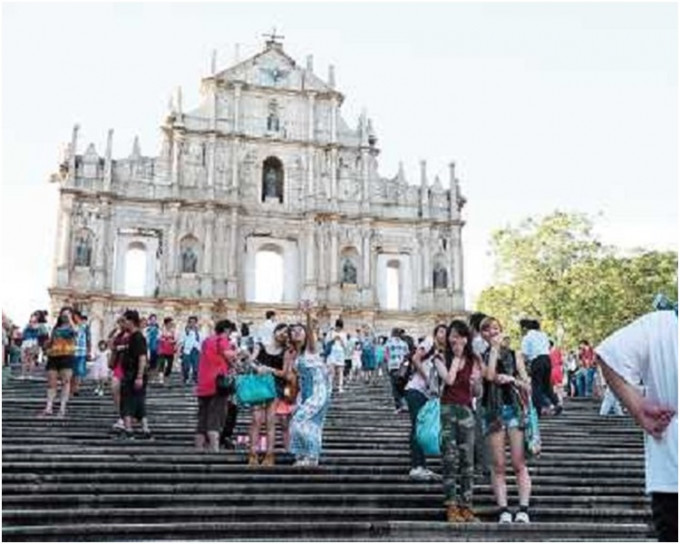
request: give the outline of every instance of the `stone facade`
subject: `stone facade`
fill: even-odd
[[[342,314],[348,324],[369,323],[381,332],[396,324],[425,333],[437,319],[464,311],[463,255],[461,239],[463,198],[452,163],[446,188],[438,178],[429,183],[424,160],[419,185],[408,184],[402,167],[393,179],[379,176],[377,137],[371,121],[364,113],[352,129],[339,114],[344,97],[336,88],[333,66],[326,82],[314,74],[311,56],[304,69],[285,53],[280,43],[270,38],[262,52],[224,71],[215,70],[201,82],[202,99],[196,110],[184,111],[179,90],[162,125],[158,156],[143,156],[136,138],[129,158],[112,159],[113,131],[109,131],[104,157],[90,143],[84,154],[77,154],[78,125],[53,181],[60,183],[60,204],[56,238],[54,283],[50,291],[53,310],[68,301],[83,305],[91,316],[95,338],[111,327],[117,314],[128,306],[182,320],[195,313],[206,328],[219,316],[260,322],[266,308],[275,308],[283,319],[296,319],[299,298],[313,299],[323,308],[322,319],[329,320]],[[284,269],[282,298],[276,303],[255,302],[256,261],[259,250],[280,255]],[[126,266],[132,252],[147,265],[135,296],[126,293]],[[388,278],[398,278],[398,308],[388,308]]]

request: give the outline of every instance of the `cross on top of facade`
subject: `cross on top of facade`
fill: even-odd
[[[280,45],[280,42],[276,40],[281,40],[285,38],[285,36],[276,34],[276,27],[273,27],[272,32],[269,34],[263,34],[263,37],[268,38],[267,43],[266,41],[267,45]]]

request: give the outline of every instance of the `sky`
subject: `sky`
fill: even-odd
[[[462,190],[468,201],[463,213],[466,224],[463,231],[466,299],[470,309],[480,291],[493,281],[488,242],[494,230],[559,209],[593,214],[602,240],[622,248],[677,249],[678,109],[678,19],[676,3],[472,3],[143,3],[2,3],[2,153],[0,265],[3,311],[22,322],[35,307],[47,307],[55,243],[57,192],[47,179],[57,169],[60,145],[69,140],[74,123],[81,124],[79,153],[92,141],[103,156],[107,129],[114,128],[114,157],[127,157],[138,134],[143,155],[158,154],[161,122],[174,88],[182,86],[185,111],[198,103],[200,79],[209,73],[211,50],[217,49],[220,70],[233,64],[236,43],[242,60],[264,47],[262,35],[276,25],[286,52],[304,66],[306,56],[313,53],[315,72],[325,80],[330,62],[336,66],[336,86],[347,97],[340,113],[352,127],[365,107],[378,135],[380,175],[393,178],[402,160],[410,183],[419,184],[419,160],[426,159],[431,183],[437,174],[446,186],[449,162],[455,161]]]

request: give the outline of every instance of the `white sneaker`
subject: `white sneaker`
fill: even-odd
[[[530,519],[528,513],[520,511],[516,514],[514,521],[517,523],[530,523]]]
[[[430,478],[429,477],[425,468],[421,467],[417,467],[410,470],[409,475],[410,478],[416,480],[427,480]]]
[[[424,467],[423,472],[424,476],[428,479],[437,480],[441,478],[442,477],[438,474]]]
[[[120,419],[113,425],[113,429],[116,430],[125,430],[125,426],[123,421],[124,420]]]
[[[508,511],[503,511],[500,516],[499,519],[499,523],[502,524],[507,524],[512,523],[513,519],[512,518],[512,514]]]

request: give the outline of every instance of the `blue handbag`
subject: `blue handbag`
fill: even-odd
[[[440,455],[440,434],[441,430],[440,411],[440,401],[437,397],[428,401],[419,411],[416,420],[416,439],[423,451],[425,455]]]
[[[239,405],[255,405],[270,402],[276,398],[276,392],[274,376],[268,373],[263,375],[255,374],[245,374],[236,376],[236,399]]]

